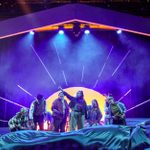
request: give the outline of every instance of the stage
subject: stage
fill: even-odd
[[[149,136],[150,130],[150,126],[135,126],[135,124],[139,124],[143,121],[147,121],[149,119],[139,118],[129,118],[131,119],[127,119],[128,123],[128,126],[109,125],[105,126],[100,126],[85,128],[77,131],[62,133],[58,133],[51,131],[35,131],[31,130],[25,131],[19,131],[10,133],[8,129],[9,128],[0,128],[0,135],[1,133],[0,142],[0,149],[12,149],[19,150],[17,149],[30,150],[28,149],[36,150],[55,149],[59,150],[60,149],[66,149],[64,150],[71,149],[87,149],[91,150],[102,149],[119,149],[124,150],[133,149],[137,150],[138,149],[140,150],[145,149],[150,147],[150,141]]]
[[[150,44],[150,22],[149,18],[144,18],[128,14],[93,6],[81,4],[69,4],[37,12],[31,13],[6,20],[0,22],[0,106],[1,110],[0,117],[0,150],[18,149],[31,150],[59,149],[72,150],[76,149],[80,150],[84,149],[89,150],[122,149],[128,150],[132,149],[139,150],[150,148],[150,115],[149,111],[150,105],[150,92],[149,88],[150,80],[149,76],[150,68],[150,54],[149,50]],[[71,95],[76,97],[78,91],[82,91],[82,97],[86,102],[87,106],[91,106],[93,100],[97,100],[102,116],[99,120],[104,120],[106,114],[106,101],[107,95],[114,97],[114,101],[123,103],[126,108],[123,112],[127,118],[127,126],[104,125],[93,127],[89,127],[73,132],[58,133],[51,131],[42,131],[28,130],[24,131],[10,132],[8,128],[8,121],[22,108],[29,109],[32,103],[37,99],[37,95],[42,95],[46,103],[46,109],[40,114],[52,114],[52,103],[59,98],[60,87],[62,87],[63,90]],[[68,104],[71,102],[66,96],[64,97]],[[147,125],[140,125],[144,121],[148,121]],[[62,113],[64,116],[64,105]],[[0,7],[4,6],[0,2]],[[52,122],[49,118],[46,120]],[[67,119],[67,126],[69,124]]]

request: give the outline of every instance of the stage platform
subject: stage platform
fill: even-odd
[[[138,124],[144,121],[150,120],[147,118],[138,118],[130,119],[132,118],[128,119],[127,118],[128,126],[109,125],[105,126],[99,126],[87,128],[82,129],[77,131],[62,133],[58,133],[51,131],[35,131],[31,130],[25,131],[19,131],[11,133],[9,131],[7,127],[5,128],[0,128],[0,150],[14,150],[47,150],[51,149],[55,150],[83,150],[81,149],[88,150],[115,150],[113,149],[127,150],[131,149],[136,150],[141,150],[150,148],[150,140],[148,134],[150,130],[150,126],[135,126]]]

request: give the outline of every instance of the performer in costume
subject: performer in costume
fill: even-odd
[[[84,101],[84,96],[83,91],[79,91],[76,93],[76,97],[74,97],[70,95],[61,88],[59,88],[70,101],[69,106],[71,108],[70,121],[70,129],[71,131],[76,129],[77,126],[77,129],[82,129],[84,126],[85,117],[87,120],[87,107],[85,99]]]
[[[107,99],[106,99],[109,104],[109,107],[108,108],[111,114],[112,122],[112,124],[126,125],[125,112],[126,114],[126,108],[124,104],[120,102],[115,102],[113,97],[112,96],[108,96]]]
[[[100,125],[100,121],[102,117],[102,114],[99,108],[99,107],[98,103],[96,99],[94,99],[93,98],[91,107],[88,111],[88,118],[89,126],[95,126]]]
[[[28,122],[29,124],[28,110],[25,108],[21,108],[20,112],[17,112],[15,116],[13,117],[8,121],[8,125],[11,132],[19,130],[25,130],[29,129],[29,125]]]
[[[54,131],[59,132],[65,132],[65,127],[67,119],[69,112],[69,107],[67,102],[64,98],[64,96],[63,92],[60,92],[58,95],[58,99],[57,99],[53,102],[52,106],[51,110],[52,108],[53,115],[52,113],[53,119]]]
[[[35,127],[35,129],[37,128],[37,124],[39,125],[39,129],[41,130],[45,130],[43,129],[44,127],[44,119],[46,115],[46,102],[44,96],[40,94],[38,94],[36,100],[33,101],[30,107],[30,110],[29,115],[30,119],[32,119],[34,123]]]

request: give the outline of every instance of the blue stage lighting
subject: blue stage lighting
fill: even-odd
[[[59,30],[58,34],[59,33],[60,34],[64,34],[64,31],[63,30]]]
[[[87,29],[83,32],[86,34],[89,34],[90,32],[91,31]]]
[[[121,34],[122,32],[123,31],[119,29],[118,31],[117,29],[117,34]]]
[[[34,35],[34,31],[32,31],[28,32],[32,35]]]

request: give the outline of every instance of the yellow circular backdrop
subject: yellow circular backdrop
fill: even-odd
[[[91,105],[92,100],[95,99],[97,100],[101,111],[103,116],[102,121],[104,118],[104,110],[105,100],[105,96],[104,96],[98,92],[94,90],[82,87],[69,87],[71,88],[67,88],[63,90],[65,91],[70,94],[70,95],[75,96],[77,91],[82,90],[84,94],[84,98],[86,101],[87,105]],[[46,102],[47,104],[47,111],[50,111],[51,113],[51,107],[54,100],[58,98],[58,94],[60,91],[56,92],[54,94],[47,98]],[[65,97],[65,98],[69,104],[69,100]]]

